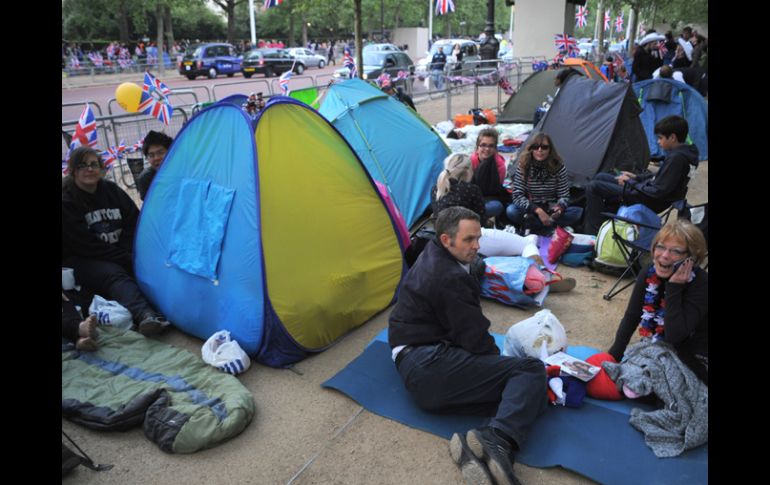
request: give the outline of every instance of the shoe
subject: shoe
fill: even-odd
[[[159,334],[164,328],[170,324],[163,316],[156,314],[150,314],[142,320],[138,326],[138,332],[145,336],[151,336]]]
[[[449,448],[450,456],[460,469],[465,480],[468,485],[494,485],[486,465],[471,452],[468,446],[465,438],[462,434],[454,433],[449,443]]]
[[[486,463],[489,471],[497,485],[520,485],[520,483],[513,474],[513,463],[511,445],[502,438],[497,436],[491,427],[468,430],[466,437],[468,446],[473,455],[482,460]]]
[[[575,278],[570,277],[564,278],[556,272],[551,273],[561,279],[553,280],[553,279],[546,283],[550,288],[550,291],[555,293],[566,292],[570,291],[575,288],[576,284]]]

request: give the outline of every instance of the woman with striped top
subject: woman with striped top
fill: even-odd
[[[552,139],[546,133],[537,133],[520,153],[517,163],[512,163],[510,167],[515,170],[513,176],[513,204],[509,205],[506,212],[508,218],[517,226],[524,224],[524,218],[528,215],[528,225],[533,232],[548,234],[554,230],[556,225],[567,226],[575,226],[582,216],[582,208],[568,206],[569,192],[570,186],[565,165],[555,148]]]

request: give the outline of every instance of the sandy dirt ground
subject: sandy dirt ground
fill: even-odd
[[[62,419],[62,428],[98,463],[115,464],[112,470],[99,473],[80,467],[62,483],[95,484],[166,484],[170,483],[261,484],[464,484],[460,472],[449,457],[446,440],[425,432],[413,429],[371,413],[343,394],[321,388],[321,383],[331,377],[361,353],[367,343],[387,325],[387,318],[392,308],[388,308],[343,338],[334,346],[297,364],[294,370],[278,370],[255,364],[239,380],[252,392],[256,405],[256,417],[239,436],[214,448],[189,455],[166,454],[146,438],[140,429],[113,433],[95,432]],[[607,350],[631,293],[627,290],[608,302],[601,298],[615,278],[584,268],[571,268],[561,265],[559,272],[577,279],[577,287],[570,293],[549,295],[543,307],[551,309],[565,327],[570,345],[587,345]],[[523,483],[576,485],[595,482],[563,468],[540,469],[528,467],[517,463],[514,470]],[[492,323],[492,332],[503,333],[513,324],[534,314],[536,309],[527,311],[484,300],[481,305]],[[708,165],[705,161],[690,183],[689,200],[694,203],[708,201]],[[160,336],[159,340],[200,355],[201,340],[172,329]],[[438,99],[418,104],[418,110],[431,125],[446,118],[446,101]],[[490,107],[497,105],[496,95],[482,96],[481,106]]]

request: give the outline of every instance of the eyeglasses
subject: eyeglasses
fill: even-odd
[[[77,165],[77,169],[80,170],[88,170],[86,169],[98,170],[102,167],[101,166],[99,162],[94,162],[88,163],[82,162]]]
[[[534,144],[529,147],[530,152],[531,151],[534,151],[540,149],[544,150],[548,150],[550,149],[550,145],[542,144]]]
[[[490,144],[480,143],[479,146],[479,148],[496,149],[496,145],[494,144]]]
[[[668,248],[662,244],[658,244],[654,246],[654,250],[659,253],[665,253],[667,250],[673,257],[680,258],[688,254],[688,251],[678,248]]]

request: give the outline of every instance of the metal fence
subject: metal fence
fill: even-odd
[[[108,100],[106,113],[98,103],[90,101],[62,104],[62,108],[90,104],[96,118],[98,145],[102,150],[123,141],[129,146],[141,139],[151,130],[161,130],[174,138],[197,109],[201,106],[227,96],[223,91],[233,86],[249,85],[249,91],[256,91],[261,88],[271,96],[279,92],[276,78],[219,83],[212,86],[197,86],[187,89],[173,90],[169,97],[174,110],[170,125],[166,126],[152,116],[136,113],[116,113],[114,98]],[[415,104],[442,98],[446,99],[446,119],[451,120],[456,113],[467,113],[470,109],[484,107],[496,107],[499,113],[508,97],[499,84],[500,78],[506,78],[515,92],[527,77],[533,73],[533,64],[546,58],[518,58],[509,63],[502,64],[498,61],[481,61],[479,66],[459,77],[443,74],[443,87],[437,90],[429,73],[412,77],[410,81],[405,83],[406,93],[414,97]],[[132,189],[136,186],[131,171],[140,170],[143,165],[143,157],[140,152],[128,155],[108,171],[107,177],[127,189]],[[316,76],[292,76],[293,88],[316,87],[321,94],[329,87],[334,79],[333,73]],[[64,138],[64,133],[73,133],[78,119],[62,121],[62,159],[65,159],[69,148]],[[415,92],[414,85],[418,82],[428,82],[428,90]]]

